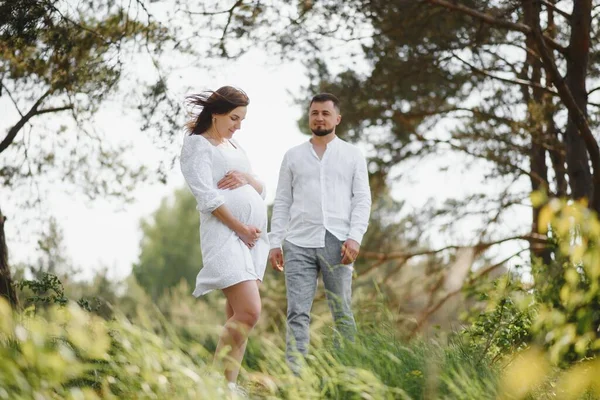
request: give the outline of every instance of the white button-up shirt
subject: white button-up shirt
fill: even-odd
[[[360,244],[368,226],[371,204],[371,198],[366,160],[361,151],[355,146],[335,137],[328,145],[321,160],[317,155],[310,140],[287,151],[282,162],[273,210],[269,238],[272,248],[280,247],[284,239],[300,247],[313,248],[324,247],[325,231],[327,230],[341,240],[352,239]]]

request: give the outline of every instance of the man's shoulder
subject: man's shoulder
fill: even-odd
[[[286,157],[295,156],[301,153],[305,150],[307,142],[303,142],[290,148],[286,151],[285,155]]]
[[[343,139],[339,138],[338,139],[341,148],[343,149],[346,154],[352,154],[359,157],[363,157],[365,156],[362,150],[358,146]]]

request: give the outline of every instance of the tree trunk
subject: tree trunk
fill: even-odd
[[[559,197],[566,197],[568,189],[567,175],[565,155],[565,146],[559,134],[554,118],[556,111],[556,106],[554,105],[553,96],[548,93],[544,93],[544,117],[545,121],[547,142],[550,147],[548,151],[555,177],[555,194]],[[546,32],[548,37],[555,40],[557,29],[554,19],[554,12],[552,8],[547,8],[547,28]],[[546,74],[545,84],[548,88],[552,86],[552,79]],[[551,4],[555,4],[557,0],[550,0]]]
[[[16,309],[18,306],[18,300],[8,264],[8,251],[5,238],[4,226],[6,219],[0,209],[0,297],[4,297],[8,300],[12,307]]]
[[[546,131],[547,129],[548,142],[552,148],[549,151],[551,161],[555,176],[555,194],[559,197],[566,197],[568,192],[567,171],[565,165],[566,161],[565,156],[565,148],[564,144],[559,136],[559,133],[554,120],[555,111],[555,107],[552,103],[552,99],[550,95],[546,95],[547,99],[545,109]],[[549,87],[551,82],[546,82]]]
[[[544,97],[544,92],[541,88],[542,82],[542,63],[535,55],[537,52],[535,40],[530,34],[526,39],[526,46],[528,50],[525,65],[527,74],[525,78],[537,85],[531,89],[532,93],[529,93],[530,88],[522,85],[522,91],[528,110],[528,118],[529,132],[531,140],[529,152],[530,168],[531,172],[530,177],[532,191],[542,190],[548,192],[549,188],[548,181],[548,168],[546,164],[546,151],[544,145],[547,140],[547,132],[539,111],[545,106]],[[525,23],[530,26],[538,26],[542,6],[536,2],[533,6],[524,8]],[[545,265],[551,265],[551,254],[546,245],[532,244],[530,249],[532,258],[541,259]],[[532,206],[532,232],[539,233],[538,221],[541,208],[537,206]]]
[[[565,82],[580,110],[587,116],[587,105],[588,99],[586,87],[586,81],[589,59],[591,15],[591,0],[575,0],[573,4],[572,15],[570,23],[571,27],[571,34],[568,48],[567,67]],[[575,121],[578,116],[570,109],[565,133],[566,157],[569,182],[573,198],[578,199],[586,197],[592,205],[595,202],[593,198],[594,188],[587,149],[583,138],[580,134]]]

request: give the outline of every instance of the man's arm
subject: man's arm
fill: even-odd
[[[290,218],[290,209],[293,201],[292,184],[292,175],[288,160],[287,152],[282,162],[280,169],[277,188],[273,206],[271,221],[271,228],[269,237],[271,248],[280,248],[284,237],[287,230]]]
[[[352,182],[351,214],[349,238],[360,244],[368,226],[371,208],[371,194],[369,184],[369,179],[366,158],[359,152],[355,165],[355,169]]]
[[[272,212],[271,223],[271,231],[269,234],[270,247],[269,260],[274,270],[283,271],[284,265],[284,260],[281,245],[286,233],[290,218],[290,209],[293,201],[292,182],[292,175],[288,161],[287,152],[282,162],[280,169],[278,183]]]
[[[345,265],[353,263],[356,259],[360,250],[360,244],[367,229],[370,214],[371,204],[371,198],[366,161],[362,154],[358,154],[356,160],[352,183],[351,215],[350,222],[350,231],[347,239],[343,245],[341,251],[341,263]]]

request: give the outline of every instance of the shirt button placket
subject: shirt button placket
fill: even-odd
[[[322,242],[321,247],[324,247],[324,242],[325,232],[327,228],[327,218],[325,205],[327,200],[326,193],[325,165],[324,160],[321,160],[320,169],[321,196],[321,210],[323,218],[323,231],[321,237]]]

